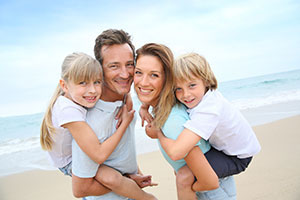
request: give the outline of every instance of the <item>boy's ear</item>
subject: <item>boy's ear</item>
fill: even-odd
[[[59,82],[61,88],[64,92],[65,93],[69,92],[68,91],[68,89],[66,81],[62,79],[60,79]]]

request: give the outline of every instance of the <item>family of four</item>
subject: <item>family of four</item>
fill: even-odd
[[[102,32],[97,38],[94,48],[95,59],[83,53],[74,53],[67,56],[62,64],[61,79],[45,113],[41,128],[41,144],[43,149],[47,150],[54,165],[60,169],[63,173],[72,177],[72,187],[74,196],[86,199],[144,199],[158,199],[153,195],[142,190],[144,187],[158,185],[153,183],[150,175],[143,175],[137,164],[136,156],[134,131],[136,119],[129,90],[133,81],[136,94],[142,103],[139,113],[143,123],[147,121],[145,129],[147,135],[158,140],[160,149],[165,158],[174,169],[176,173],[176,183],[178,199],[213,199],[227,200],[236,199],[236,193],[233,175],[245,171],[253,156],[260,151],[260,145],[250,126],[238,110],[231,105],[217,90],[217,81],[207,61],[201,56],[195,53],[186,54],[174,60],[172,52],[166,45],[151,43],[145,44],[136,51],[129,35],[122,30],[110,29]],[[152,112],[147,111],[152,106]]]

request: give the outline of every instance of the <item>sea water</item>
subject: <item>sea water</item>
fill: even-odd
[[[289,109],[284,108],[280,111],[273,114],[265,115],[260,119],[256,113],[252,118],[248,119],[251,125],[256,125],[289,116],[300,114],[300,70],[294,70],[280,73],[224,82],[219,83],[219,89],[225,97],[244,113],[245,112],[260,108],[279,104],[281,105],[294,105]],[[0,117],[0,176],[7,175],[33,169],[54,169],[48,160],[47,153],[41,149],[39,141],[39,134],[43,113],[35,113],[37,114],[5,117]],[[137,153],[140,154],[153,151],[158,150],[156,141],[147,137],[138,116],[136,127],[136,139]],[[134,106],[137,116],[140,103],[137,99],[136,94],[132,92],[132,97],[134,102]]]

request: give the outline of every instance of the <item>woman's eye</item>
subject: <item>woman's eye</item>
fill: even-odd
[[[135,74],[139,75],[137,74],[143,74],[139,71],[135,71]]]
[[[157,74],[152,74],[151,76],[156,78],[160,76]]]

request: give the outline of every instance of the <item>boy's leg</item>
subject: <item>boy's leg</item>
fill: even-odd
[[[192,189],[194,191],[202,191],[211,190],[215,189],[219,187],[219,182],[218,178],[216,174],[208,162],[200,148],[196,145],[188,154],[184,159],[189,167],[196,178],[197,179],[195,183],[193,184]]]
[[[73,174],[72,177],[72,185],[73,195],[78,198],[82,197],[91,196],[97,196],[105,194],[111,191],[93,178],[82,178],[78,177]]]
[[[252,158],[253,157],[242,159],[240,159],[235,156],[230,156],[221,151],[219,151],[211,147],[210,151],[208,151],[205,155],[208,161],[212,167],[219,178],[223,178],[229,176],[237,174],[244,171],[248,166]]]
[[[156,198],[151,194],[147,193],[140,188],[133,180],[123,176],[121,173],[116,170],[105,165],[100,165],[100,166],[97,173],[95,177],[96,180],[100,182],[105,186],[110,189],[117,194],[126,197],[138,200],[140,199],[143,200],[155,200]]]
[[[196,198],[196,193],[192,190],[192,186],[195,180],[194,176],[192,172],[188,167],[187,165],[186,165],[181,168],[180,168],[176,174],[176,180],[177,194],[178,200],[195,200]]]

